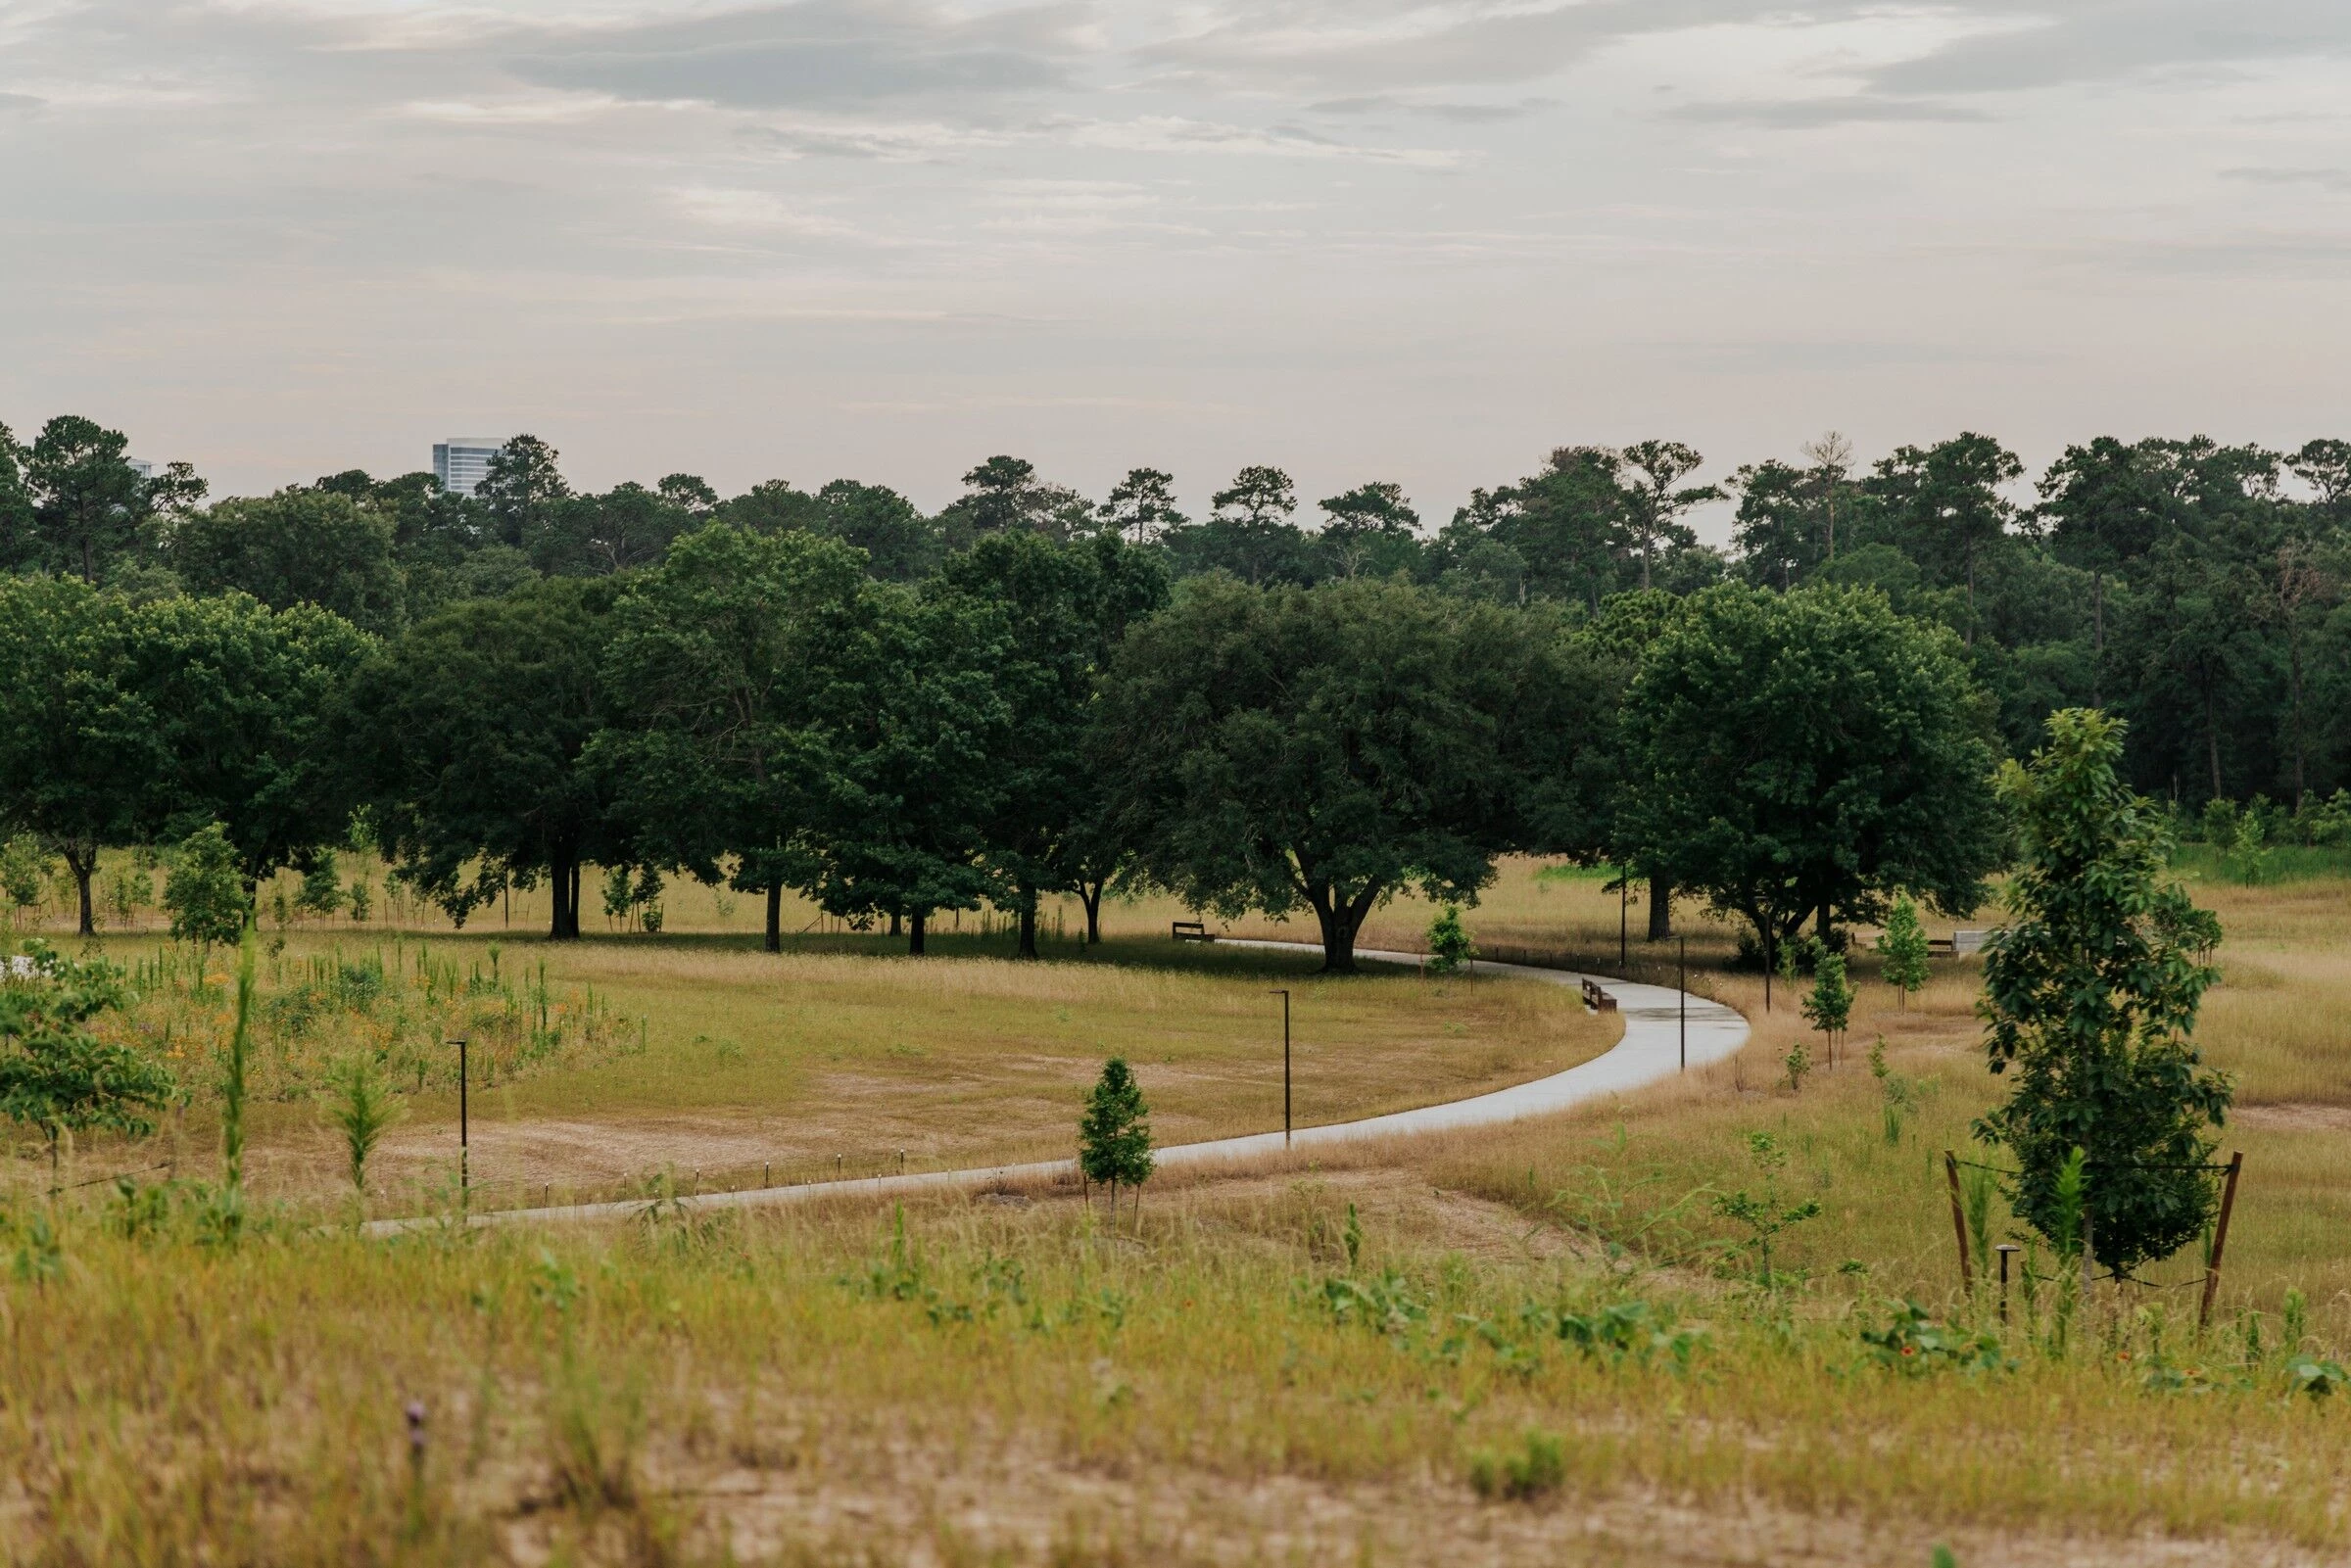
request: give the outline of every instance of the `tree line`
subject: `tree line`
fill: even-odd
[[[996,456],[935,517],[880,486],[764,484],[727,500],[691,475],[579,495],[545,443],[517,437],[473,498],[357,472],[214,504],[187,464],[140,477],[120,433],[66,416],[24,445],[0,436],[0,822],[55,847],[79,886],[85,929],[99,846],[169,843],[217,822],[248,879],[310,864],[356,832],[458,921],[514,885],[552,889],[552,935],[578,934],[584,864],[701,878],[767,896],[772,946],[786,891],[920,944],[933,915],[986,903],[1018,913],[1027,953],[1041,896],[1074,893],[1094,928],[1107,888],[1149,883],[1218,913],[1312,911],[1340,969],[1367,913],[1400,888],[1467,899],[1512,850],[1605,861],[1650,886],[1650,936],[1666,935],[1677,890],[1738,917],[1761,961],[1809,922],[1831,945],[1903,890],[1950,912],[1971,908],[2001,848],[1988,778],[2058,707],[2102,705],[2129,717],[2126,773],[2155,793],[2286,789],[2307,825],[2343,768],[2339,695],[2351,632],[2339,594],[2349,447],[2315,442],[2290,457],[2200,442],[2091,443],[2054,465],[2031,507],[2007,498],[2019,465],[1988,437],[1900,450],[1864,473],[1838,440],[1699,486],[1700,453],[1675,442],[1561,449],[1531,478],[1476,493],[1443,529],[1425,531],[1396,485],[1373,483],[1326,499],[1311,533],[1280,471],[1246,468],[1199,522],[1178,513],[1168,475],[1138,468],[1098,503]],[[1699,546],[1688,513],[1727,494],[1738,502],[1734,549]]]

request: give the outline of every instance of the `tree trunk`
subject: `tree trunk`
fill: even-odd
[[[1036,942],[1037,893],[1033,886],[1024,883],[1018,886],[1017,895],[1019,927],[1016,954],[1017,958],[1032,960],[1039,958]]]
[[[1086,915],[1086,945],[1091,946],[1100,944],[1099,922],[1100,908],[1105,885],[1101,880],[1090,883],[1080,882],[1078,890]]]
[[[1325,890],[1319,892],[1311,901],[1317,914],[1324,955],[1323,974],[1357,974],[1354,952],[1356,929],[1347,905],[1340,903]]]
[[[578,937],[577,906],[577,867],[567,854],[558,854],[552,859],[550,879],[552,904],[550,940],[563,940]]]
[[[927,911],[916,911],[907,916],[908,956],[924,956],[927,919]]]
[[[94,911],[91,883],[97,864],[98,850],[94,843],[85,848],[70,838],[60,843],[60,851],[76,882],[78,901],[78,934],[87,938],[95,935]]]
[[[1649,877],[1648,929],[1647,940],[1654,942],[1672,938],[1672,908],[1673,888],[1670,879],[1654,872]]]
[[[781,901],[782,889],[780,881],[770,883],[766,890],[764,950],[770,953],[781,953]]]
[[[900,912],[892,911],[889,918],[888,935],[894,938],[904,935],[903,919]]]

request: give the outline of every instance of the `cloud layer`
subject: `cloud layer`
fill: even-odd
[[[1007,449],[1094,491],[1135,463],[1173,468],[1196,499],[1246,461],[1282,461],[1315,493],[1391,477],[1434,516],[1563,442],[1692,439],[1722,464],[1778,453],[1833,423],[1879,447],[1970,426],[1998,430],[2038,457],[2096,431],[2192,430],[2278,441],[2351,431],[2343,259],[2351,244],[2351,11],[2336,0],[1200,0],[1176,7],[1096,0],[831,0],[686,7],[644,0],[40,2],[0,11],[0,420],[19,427],[71,407],[128,427],[142,455],[190,458],[237,490],[353,464],[406,469],[451,429],[531,429],[553,440],[590,484],[695,468],[726,486],[854,473],[941,501],[972,460]]]

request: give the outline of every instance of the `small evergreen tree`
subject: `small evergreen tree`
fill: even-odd
[[[363,1197],[365,1165],[386,1129],[398,1119],[404,1108],[385,1084],[369,1055],[359,1052],[333,1070],[329,1081],[335,1097],[328,1106],[328,1119],[345,1140],[349,1173],[356,1195]]]
[[[1149,1179],[1154,1167],[1148,1107],[1127,1063],[1119,1057],[1108,1060],[1089,1097],[1080,1127],[1080,1166],[1086,1179],[1110,1186],[1114,1216],[1117,1209],[1117,1191],[1121,1183],[1137,1189]]]
[[[171,918],[170,932],[174,940],[192,941],[207,952],[212,945],[236,943],[244,927],[249,906],[236,851],[220,824],[216,821],[186,837],[172,854],[163,903]]]
[[[1444,905],[1428,928],[1426,940],[1431,957],[1430,971],[1440,974],[1455,973],[1475,956],[1476,949],[1461,921],[1459,906],[1450,903]]]
[[[2012,919],[1988,942],[1982,1016],[1990,1026],[1989,1059],[1993,1073],[2016,1069],[2015,1093],[1977,1124],[1981,1138],[2008,1147],[2020,1167],[2007,1192],[2013,1210],[2062,1252],[2075,1243],[2080,1204],[2087,1205],[2096,1258],[2123,1276],[2200,1238],[2218,1201],[2208,1127],[2222,1122],[2233,1093],[2229,1077],[2204,1069],[2190,1039],[2203,993],[2218,976],[2205,958],[2221,937],[2219,922],[2166,877],[2170,845],[2160,809],[2133,793],[2117,775],[2126,725],[2102,712],[2074,708],[2047,720],[2048,745],[2026,767],[2010,761],[1999,778],[2021,840],[2021,863],[2004,896]],[[2077,1203],[2061,1190],[2060,1176],[2077,1149],[2086,1192]]]
[[[1929,943],[1920,921],[1917,908],[1907,894],[1898,895],[1885,921],[1883,931],[1874,946],[1883,958],[1883,977],[1895,988],[1905,1009],[1909,995],[1922,988],[1929,975]]]
[[[1847,977],[1846,960],[1842,954],[1824,953],[1816,960],[1814,985],[1802,1004],[1802,1013],[1826,1037],[1827,1057],[1833,1067],[1837,1040],[1848,1026],[1854,993]]]

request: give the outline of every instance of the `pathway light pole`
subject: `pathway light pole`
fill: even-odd
[[[1268,992],[1282,997],[1284,1096],[1284,1139],[1285,1151],[1291,1144],[1292,1101],[1290,991],[1284,987]]]
[[[1629,962],[1629,867],[1620,865],[1619,886],[1620,894],[1620,974],[1624,972]]]
[[[460,1085],[460,1193],[469,1193],[469,1148],[467,1040],[464,1036],[446,1043],[456,1045],[459,1054]]]
[[[1687,937],[1679,938],[1679,951],[1677,988],[1679,1015],[1678,1019],[1680,1070],[1687,1072]]]

